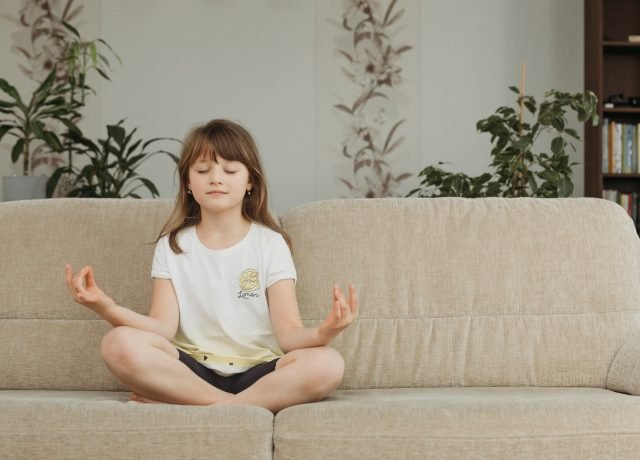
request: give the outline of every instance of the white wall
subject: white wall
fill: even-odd
[[[85,0],[98,8],[97,34],[114,47],[124,63],[115,65],[112,82],[99,83],[98,127],[127,116],[128,127],[138,126],[141,137],[171,136],[181,138],[193,124],[220,116],[241,121],[254,135],[260,147],[271,186],[272,207],[277,212],[314,200],[314,147],[315,9],[313,0],[186,0],[178,2],[171,0]],[[539,96],[548,88],[579,92],[583,86],[583,0],[423,0],[421,37],[422,161],[415,171],[440,160],[455,163],[451,168],[476,175],[489,167],[489,137],[475,132],[475,122],[493,112],[500,105],[514,103],[508,86],[519,84],[521,62],[527,64],[527,92]],[[167,160],[146,163],[142,171],[157,184],[163,197],[173,197],[175,190],[172,164]],[[12,25],[5,21],[0,28],[0,75],[14,81],[21,77],[13,64],[19,59],[7,51]],[[0,175],[10,174],[7,144],[3,141]],[[581,166],[575,169],[576,196],[583,194],[583,171]],[[0,15],[12,11],[20,3],[16,0],[0,1]],[[582,145],[576,160],[582,162]]]
[[[509,90],[507,86],[519,86],[522,62],[526,64],[526,91],[540,101],[546,89],[556,89],[571,92],[578,92],[584,89],[583,22],[583,2],[579,0],[424,0],[422,12],[423,20],[422,74],[424,83],[422,95],[423,147],[422,153],[425,164],[434,164],[438,161],[452,162],[445,168],[476,175],[488,170],[490,149],[490,135],[477,132],[475,126],[477,121],[488,116],[500,105],[515,106],[516,95]],[[584,192],[584,170],[581,164],[574,168],[574,195],[581,196]],[[573,160],[583,163],[583,145],[579,143]],[[549,146],[540,144],[549,153]],[[582,126],[577,130],[582,133]]]
[[[186,132],[197,123],[220,117],[234,119],[244,124],[255,137],[262,154],[270,184],[272,204],[276,210],[283,210],[300,203],[313,201],[314,59],[313,2],[293,0],[256,1],[252,0],[207,2],[195,1],[177,2],[173,0],[111,0],[101,2],[101,34],[120,54],[124,64],[115,72],[113,84],[102,84],[101,117],[103,124],[118,120],[126,114],[131,125],[139,126],[143,137],[170,136],[183,138]],[[146,174],[158,185],[163,196],[174,196],[176,190],[170,160],[147,164]]]

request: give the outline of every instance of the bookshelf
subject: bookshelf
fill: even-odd
[[[596,128],[585,124],[585,196],[614,198],[613,192],[606,193],[607,190],[617,192],[618,196],[628,194],[623,200],[629,211],[635,218],[639,214],[638,197],[640,193],[640,139],[637,134],[640,129],[640,106],[616,104],[612,107],[604,107],[609,96],[622,94],[627,101],[631,97],[640,97],[640,44],[628,41],[628,35],[640,35],[640,0],[585,0],[585,87],[595,92],[598,97],[601,122]],[[627,150],[626,156],[616,159],[615,151],[623,153]],[[607,127],[606,122],[612,123],[613,131]],[[617,141],[617,146],[610,146],[613,139]],[[622,166],[626,158],[627,162],[622,173]],[[620,125],[620,131],[616,132],[616,125]],[[624,135],[622,131],[632,129]]]

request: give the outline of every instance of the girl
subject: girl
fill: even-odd
[[[242,126],[226,120],[214,120],[188,133],[178,166],[180,188],[173,212],[158,238],[152,266],[153,290],[149,315],[145,316],[118,305],[97,286],[92,268],[87,266],[74,276],[70,265],[66,266],[67,284],[75,301],[93,310],[114,326],[102,340],[101,353],[109,369],[133,391],[132,400],[140,402],[159,402],[194,405],[233,404],[257,405],[275,412],[291,405],[320,400],[334,390],[342,379],[344,365],[341,355],[327,345],[355,319],[357,308],[356,289],[350,285],[348,302],[337,284],[333,289],[333,305],[324,322],[314,329],[302,326],[295,294],[296,273],[289,248],[288,238],[268,212],[266,183],[256,146],[250,134]]]

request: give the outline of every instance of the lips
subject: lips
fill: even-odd
[[[218,190],[215,190],[211,191],[205,193],[208,195],[222,195],[228,193]]]

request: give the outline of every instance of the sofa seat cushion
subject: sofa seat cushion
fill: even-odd
[[[0,458],[13,459],[54,458],[111,458],[115,459],[128,458],[178,459],[189,458],[272,459],[273,414],[263,408],[234,406],[208,407],[127,403],[130,393],[109,392],[53,391],[32,391],[16,390],[0,392],[0,454]]]
[[[637,458],[640,447],[640,398],[595,388],[513,387],[464,388],[390,389],[386,390],[340,390],[323,402],[296,406],[285,409],[276,416],[274,432],[275,459],[291,459],[364,458],[372,459],[473,458],[581,458]]]

